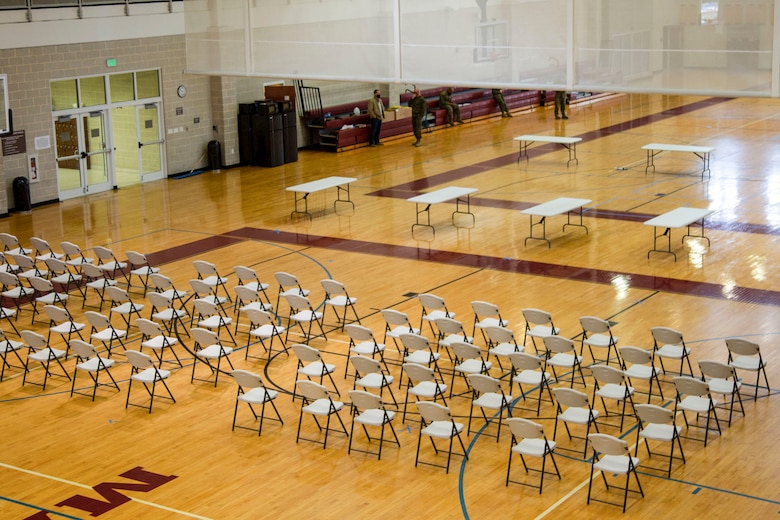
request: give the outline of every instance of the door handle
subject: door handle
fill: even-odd
[[[80,154],[80,158],[84,159],[87,158],[87,153],[82,151]]]
[[[143,143],[142,142],[138,142],[138,147],[139,149],[143,147]]]

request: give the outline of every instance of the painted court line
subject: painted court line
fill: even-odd
[[[71,481],[50,475],[10,465],[0,462],[0,467],[38,477],[62,483],[67,485],[74,486],[79,488],[93,490],[92,486]],[[158,504],[135,498],[129,497],[135,502],[152,507],[174,513],[179,515],[202,520],[212,520],[208,517],[202,516],[192,513],[172,508]],[[48,509],[42,508],[37,508],[40,510],[50,511]]]

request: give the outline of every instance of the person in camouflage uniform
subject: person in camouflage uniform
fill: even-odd
[[[415,89],[412,97],[407,104],[412,108],[412,122],[413,132],[416,139],[412,146],[421,146],[422,128],[422,124],[427,112],[427,101],[420,93],[419,89]]]
[[[462,124],[463,122],[461,118],[460,109],[457,103],[454,103],[452,97],[452,88],[450,87],[441,92],[439,99],[439,107],[446,109],[448,116],[448,125],[452,126],[455,122]]]

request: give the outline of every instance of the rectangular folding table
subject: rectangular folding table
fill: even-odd
[[[646,167],[645,174],[652,167],[655,173],[654,157],[663,151],[682,152],[692,153],[701,159],[703,163],[702,170],[702,179],[706,171],[710,176],[710,155],[716,147],[706,146],[680,145],[656,143],[650,143],[641,148],[647,151]]]
[[[325,190],[331,188],[337,188],[337,197],[334,203],[334,211],[338,202],[345,202],[350,204],[354,210],[354,204],[350,199],[349,183],[356,182],[357,178],[335,176],[331,176],[325,178],[289,187],[286,190],[294,193],[295,199],[295,206],[290,218],[292,218],[297,214],[305,215],[311,220],[312,216],[308,209],[308,198],[309,194]],[[305,210],[299,211],[299,205],[302,201]],[[346,198],[341,198],[342,194],[346,194]]]
[[[575,137],[557,136],[535,135],[523,135],[514,137],[514,140],[519,142],[520,148],[517,162],[519,163],[521,157],[525,156],[527,161],[529,160],[527,149],[530,144],[534,142],[550,143],[559,144],[568,150],[569,156],[567,163],[567,167],[570,162],[574,161],[578,163],[576,152],[576,143],[580,142],[583,138]]]
[[[671,249],[671,228],[678,228],[687,227],[687,232],[682,238],[682,242],[689,237],[693,237],[702,238],[706,240],[709,247],[710,242],[709,238],[704,235],[704,219],[713,212],[713,210],[697,208],[679,207],[643,222],[645,226],[653,226],[654,230],[654,242],[653,249],[649,250],[647,256],[654,252],[659,252],[671,254],[677,259],[676,255]],[[667,245],[666,249],[657,249],[657,240],[665,236],[667,239]],[[692,225],[698,223],[701,230],[701,235],[693,235],[690,233]],[[658,234],[657,228],[665,228],[664,233]]]
[[[546,218],[566,213],[567,215],[567,223],[563,224],[563,231],[567,225],[582,227],[588,234],[588,227],[582,224],[582,207],[586,204],[591,203],[590,199],[562,197],[525,209],[520,212],[529,215],[530,221],[530,235],[526,238],[524,244],[530,239],[546,241],[548,244],[548,249],[551,245],[550,242],[546,237]],[[534,236],[534,228],[541,225],[542,229],[542,236]],[[575,223],[571,222],[571,215],[579,216],[579,223]],[[539,222],[534,222],[534,217],[540,217]]]
[[[452,186],[443,188],[406,199],[416,204],[416,223],[412,225],[412,233],[413,235],[416,227],[423,227],[430,228],[435,236],[435,230],[430,221],[430,209],[432,205],[445,202],[452,200],[456,200],[456,207],[452,214],[452,222],[454,227],[467,227],[465,226],[456,226],[455,217],[458,214],[470,215],[472,222],[472,228],[475,222],[475,216],[470,210],[470,194],[479,190],[476,188],[471,188]],[[426,216],[426,222],[422,223],[419,216],[424,213]],[[467,211],[460,211],[461,204],[465,204]],[[425,205],[424,209],[420,209],[420,205]]]

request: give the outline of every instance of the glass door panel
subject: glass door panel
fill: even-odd
[[[105,111],[97,111],[92,113],[60,117],[55,122],[58,185],[60,200],[108,190],[112,188],[110,176],[110,150],[106,143]]]
[[[142,175],[142,181],[146,182],[163,178],[162,155],[162,147],[163,141],[159,121],[159,112],[157,104],[152,103],[137,107],[138,135],[139,164]]]

